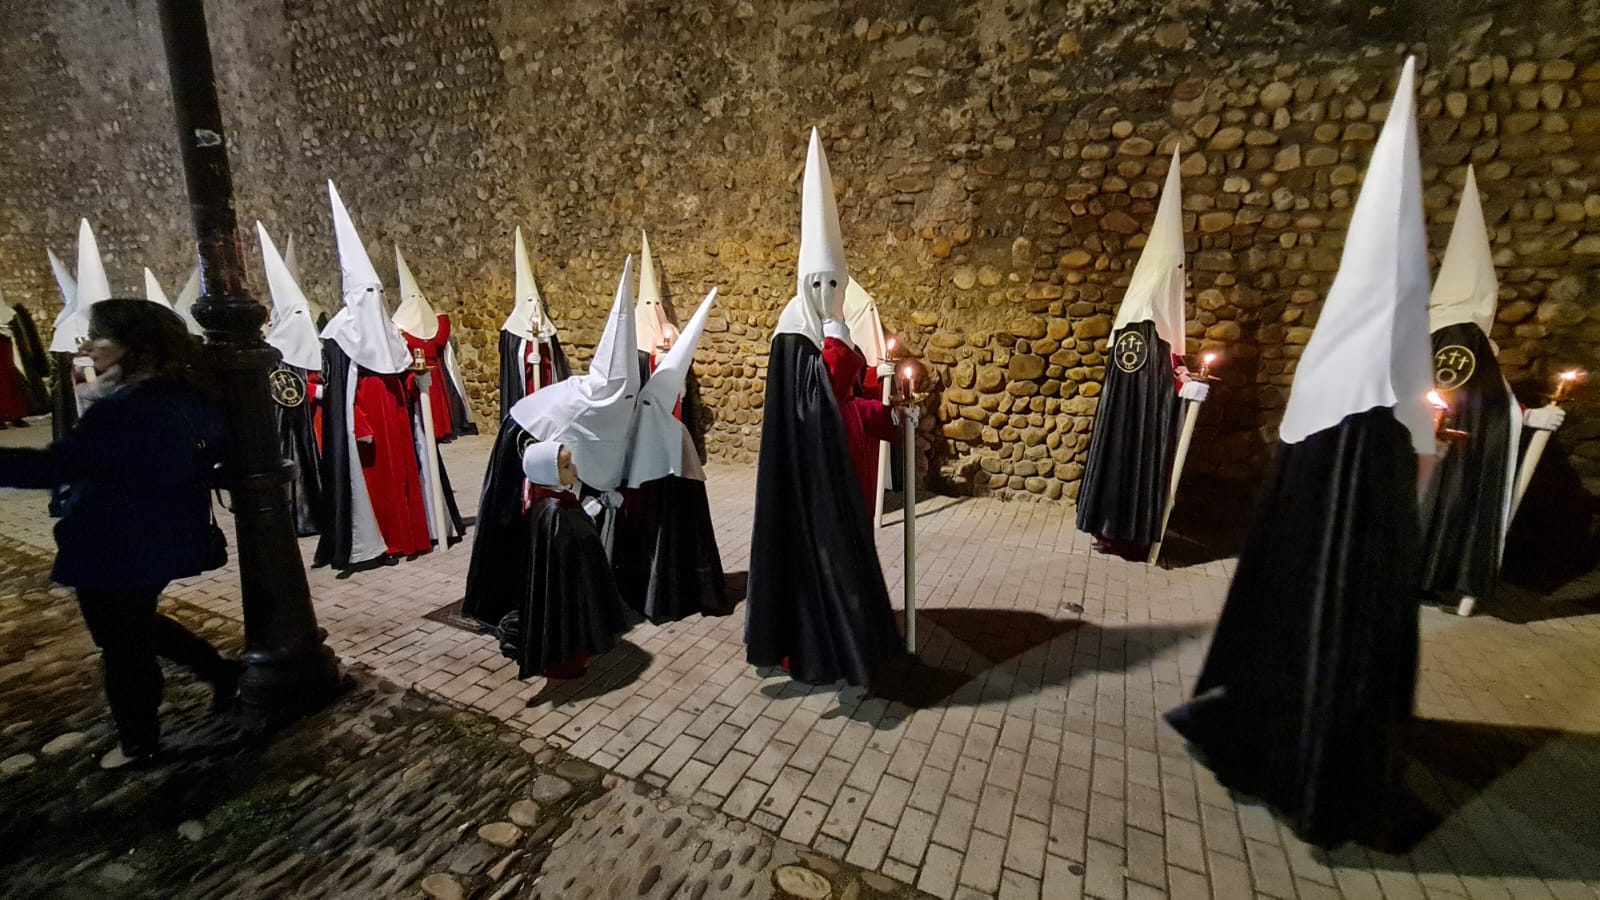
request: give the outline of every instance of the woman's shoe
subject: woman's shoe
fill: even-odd
[[[141,768],[150,764],[154,760],[156,752],[153,747],[147,750],[139,749],[130,752],[119,746],[113,749],[100,758],[99,767],[106,771],[116,771]]]

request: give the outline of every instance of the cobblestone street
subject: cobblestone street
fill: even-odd
[[[574,683],[520,682],[491,639],[430,617],[462,596],[469,546],[346,577],[314,569],[311,588],[331,646],[357,673],[355,689],[336,705],[266,744],[244,742],[201,718],[205,690],[180,676],[169,680],[174,763],[124,781],[92,771],[93,752],[109,746],[87,640],[68,597],[43,584],[51,543],[43,493],[0,492],[0,707],[6,856],[22,847],[22,896],[86,896],[180,884],[194,896],[270,896],[269,885],[300,885],[303,895],[403,896],[429,874],[448,874],[472,896],[738,896],[745,880],[769,893],[776,869],[798,861],[840,898],[922,891],[937,897],[1062,898],[1595,898],[1600,873],[1600,653],[1600,580],[1590,575],[1544,597],[1509,588],[1498,603],[1470,620],[1425,608],[1417,725],[1410,737],[1411,785],[1426,809],[1403,856],[1348,847],[1329,855],[1300,844],[1261,808],[1237,804],[1190,756],[1159,715],[1187,696],[1229,582],[1229,559],[1162,569],[1096,555],[1073,526],[1071,505],[930,496],[917,503],[919,666],[871,697],[856,689],[809,688],[744,663],[741,615],[638,628]],[[707,478],[724,564],[736,584],[746,567],[755,469],[712,461]],[[567,779],[574,792],[543,807],[497,880],[487,874],[512,851],[486,848],[470,830],[516,813],[511,804],[582,761],[609,776]],[[188,621],[237,643],[240,614],[232,569],[173,586],[168,594]],[[491,437],[472,437],[443,450],[464,514],[471,515]],[[904,574],[898,511],[879,535],[879,550],[898,606]],[[142,805],[149,820],[98,814],[117,803]],[[42,442],[49,429],[0,433],[0,443]],[[593,864],[629,846],[626,871]],[[1173,546],[1186,558],[1207,555],[1181,535]],[[179,837],[188,820],[200,822],[200,838]]]

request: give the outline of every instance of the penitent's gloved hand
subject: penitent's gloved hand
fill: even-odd
[[[1524,424],[1531,429],[1554,432],[1563,424],[1566,413],[1564,409],[1554,406],[1546,406],[1526,410],[1524,417]]]
[[[1205,402],[1209,394],[1209,385],[1202,381],[1188,381],[1183,384],[1179,392],[1180,398],[1187,401]]]

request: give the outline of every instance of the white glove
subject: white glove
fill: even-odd
[[[1209,384],[1197,380],[1185,382],[1181,387],[1179,391],[1180,398],[1186,401],[1205,402],[1209,394]]]
[[[591,520],[598,520],[602,510],[602,505],[600,501],[594,497],[584,498],[581,504],[584,511]]]
[[[605,491],[600,496],[600,503],[607,509],[612,510],[619,509],[624,503],[624,496],[618,491]]]
[[[1563,409],[1553,405],[1529,409],[1524,412],[1524,423],[1527,427],[1537,430],[1554,432],[1563,424],[1566,413]]]
[[[876,368],[876,373],[880,379],[885,379],[891,377],[895,374],[895,368],[894,363],[887,361],[882,361]]]
[[[893,425],[898,428],[908,417],[914,430],[920,422],[921,408],[912,406],[910,407],[891,407],[891,417]]]

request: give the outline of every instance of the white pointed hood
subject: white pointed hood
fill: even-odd
[[[603,492],[616,489],[624,480],[631,426],[640,387],[640,368],[634,341],[635,329],[632,289],[632,256],[626,261],[609,316],[588,372],[540,389],[514,404],[509,415],[536,440],[560,442],[569,448],[581,482]]]
[[[272,302],[272,318],[265,337],[266,342],[280,352],[285,363],[310,371],[320,371],[322,367],[322,347],[308,301],[284,259],[280,255],[263,224],[258,221],[257,226],[268,287]]]
[[[718,293],[714,288],[702,302],[678,339],[660,361],[655,371],[641,389],[629,457],[627,483],[635,488],[646,482],[671,475],[704,480],[690,433],[682,422],[673,413],[683,393],[697,347]]]
[[[198,268],[194,268],[173,304],[173,308],[185,322],[187,327],[191,334],[198,336],[204,336],[204,329],[193,316],[193,309],[201,294]]]
[[[1350,221],[1340,265],[1311,339],[1298,366],[1279,438],[1290,445],[1339,424],[1344,418],[1376,408],[1392,407],[1396,420],[1410,431],[1417,454],[1435,453],[1432,411],[1424,395],[1432,388],[1427,310],[1429,279],[1421,190],[1421,172],[1415,110],[1415,61],[1408,58]]]
[[[287,238],[285,249],[282,255],[282,260],[286,269],[297,285],[301,283],[302,278],[295,249],[294,239],[292,234]]]
[[[638,350],[654,355],[663,344],[670,344],[678,338],[678,330],[668,319],[659,288],[647,235],[643,234],[641,259],[639,295],[635,310],[635,316]]]
[[[558,335],[546,312],[533,272],[524,241],[519,227],[515,232],[515,293],[513,310],[503,324],[502,329],[526,340],[547,339]]]
[[[330,180],[329,189],[342,280],[343,306],[331,319],[322,333],[323,339],[333,339],[357,365],[379,374],[396,374],[409,368],[412,358],[398,329],[390,319],[384,302],[381,282],[336,188]]]
[[[436,335],[439,327],[438,316],[423,293],[405,261],[400,249],[397,245],[395,251],[401,301],[392,320],[404,333],[423,340],[432,340]]]
[[[143,269],[146,291],[146,298],[150,301],[171,309],[172,306],[158,280],[150,268],[146,267]]]
[[[1495,319],[1499,287],[1474,169],[1470,166],[1450,237],[1429,302],[1430,332],[1450,325],[1473,322],[1488,336]]]
[[[889,357],[886,336],[874,298],[852,278],[847,283],[845,302],[845,322],[849,330],[852,342],[863,352],[868,368],[874,368]]]
[[[109,299],[112,294],[93,231],[87,220],[83,218],[80,222],[77,264],[77,297],[79,309],[87,316],[89,307],[102,300]]]
[[[1158,337],[1166,341],[1172,353],[1183,355],[1186,349],[1184,240],[1182,229],[1182,193],[1178,152],[1175,148],[1150,235],[1141,253],[1120,306],[1113,328],[1114,332],[1142,321],[1152,321]]]
[[[54,321],[52,339],[48,348],[50,352],[75,353],[82,342],[87,339],[87,317],[79,314],[77,307],[77,288],[75,280],[65,265],[53,251],[46,249],[50,265],[62,298],[63,306]]]
[[[849,277],[830,169],[817,130],[812,128],[802,189],[802,227],[797,272],[797,293],[781,314],[775,334],[793,333],[804,335],[820,348],[824,339],[822,324],[827,311],[823,306],[823,298],[807,285],[807,277],[816,273],[832,273],[843,290]]]

